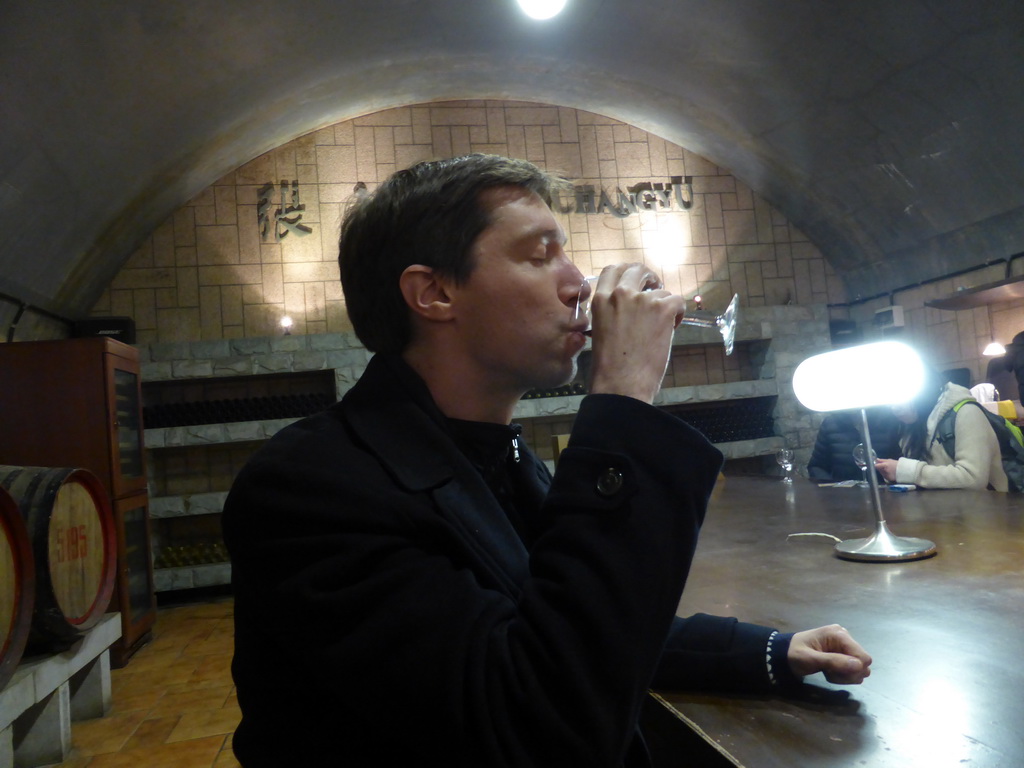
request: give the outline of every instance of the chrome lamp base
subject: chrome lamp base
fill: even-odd
[[[878,520],[874,534],[869,537],[842,541],[835,545],[836,556],[843,559],[858,561],[892,562],[918,560],[930,557],[936,554],[936,545],[928,540],[894,536],[888,528],[884,520]]]
[[[835,553],[838,558],[867,562],[894,562],[924,559],[937,554],[936,545],[928,540],[894,536],[889,530],[883,515],[876,473],[873,468],[867,472],[871,494],[871,498],[875,519],[875,532],[867,538],[845,540],[835,545]],[[873,456],[866,409],[861,408],[862,428],[867,457]]]

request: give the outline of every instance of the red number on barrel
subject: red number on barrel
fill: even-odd
[[[58,527],[56,531],[57,543],[56,551],[58,564],[86,557],[88,551],[86,527],[83,523],[69,529]]]

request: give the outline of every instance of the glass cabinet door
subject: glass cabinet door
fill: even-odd
[[[111,405],[112,433],[112,472],[116,495],[142,490],[146,484],[141,413],[140,383],[138,374],[117,365],[117,358],[110,357],[111,396],[113,401]]]
[[[141,493],[115,501],[115,517],[118,528],[118,572],[116,609],[121,612],[122,636],[111,648],[111,662],[117,668],[124,666],[135,652],[151,638],[156,614],[156,598],[154,589],[147,494]]]
[[[124,560],[123,565],[127,595],[127,607],[133,624],[137,622],[152,610],[154,590],[152,582],[149,539],[149,527],[147,521],[147,509],[144,498],[139,505],[123,510]]]

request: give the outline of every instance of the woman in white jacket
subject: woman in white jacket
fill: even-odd
[[[1008,491],[1008,481],[1003,468],[998,440],[982,409],[973,405],[962,406],[956,413],[954,425],[955,455],[950,457],[937,438],[936,431],[942,417],[958,403],[966,399],[973,399],[969,390],[950,381],[939,385],[926,386],[923,394],[909,404],[893,407],[893,412],[901,422],[900,441],[903,456],[897,460],[883,459],[876,460],[876,467],[886,481],[913,484],[922,488],[941,489],[965,488],[972,489],[991,489],[1003,492]]]

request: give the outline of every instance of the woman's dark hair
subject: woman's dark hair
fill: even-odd
[[[355,204],[346,214],[340,230],[339,265],[347,311],[357,336],[371,352],[400,353],[411,340],[410,314],[399,287],[399,277],[408,266],[420,263],[461,284],[469,277],[473,267],[470,257],[472,244],[488,225],[490,212],[481,205],[481,193],[488,188],[514,185],[535,192],[552,208],[560,190],[569,188],[568,182],[528,162],[493,155],[475,154],[447,160],[423,162],[394,174],[375,191]]]
[[[900,433],[903,455],[913,459],[926,460],[929,446],[926,442],[928,437],[927,430],[927,420],[947,382],[934,370],[926,370],[925,382],[919,394],[910,404],[917,416],[916,420],[911,424],[900,424]]]

